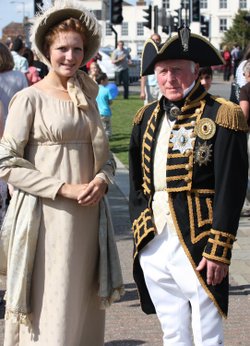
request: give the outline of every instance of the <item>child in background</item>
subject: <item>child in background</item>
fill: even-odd
[[[96,81],[96,77],[101,73],[102,73],[102,71],[99,65],[97,64],[99,63],[93,62],[90,64],[89,73],[88,73],[90,78],[91,78],[95,81]]]
[[[204,67],[200,68],[199,72],[199,76],[202,84],[206,90],[207,92],[210,89],[213,77],[213,72],[211,67],[209,65],[208,67]]]
[[[111,125],[111,118],[112,114],[110,106],[112,102],[112,96],[110,92],[109,88],[107,88],[108,82],[108,78],[106,74],[107,73],[100,73],[96,78],[96,82],[98,83],[99,87],[99,91],[96,99],[98,107],[98,108],[101,118],[105,132],[109,140],[112,134]]]

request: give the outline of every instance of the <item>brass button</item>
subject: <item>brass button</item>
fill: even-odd
[[[188,176],[187,175],[184,179],[187,183],[191,181],[191,178]]]

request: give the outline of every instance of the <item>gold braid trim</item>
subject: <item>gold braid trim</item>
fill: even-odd
[[[133,124],[138,125],[141,121],[143,117],[145,110],[154,102],[156,102],[154,101],[150,103],[149,103],[146,105],[140,108],[137,112],[133,120]]]
[[[249,129],[247,123],[246,119],[240,107],[241,106],[236,105],[232,102],[226,100],[222,98],[218,98],[214,97],[214,98],[217,102],[221,103],[221,106],[219,107],[215,121],[217,124],[223,127],[231,129],[237,131],[241,131],[248,132]]]
[[[235,236],[229,233],[212,229],[211,228],[210,234],[207,245],[204,250],[203,255],[206,258],[218,261],[229,265],[230,263],[231,250],[233,247],[233,243],[236,239]]]
[[[211,292],[209,290],[201,275],[196,269],[196,265],[192,258],[192,257],[184,241],[176,216],[173,205],[173,202],[172,197],[169,193],[169,203],[171,215],[175,226],[175,228],[181,244],[193,268],[195,273],[197,276],[202,286],[211,300],[213,301],[218,310],[221,315],[225,318],[227,317],[221,309]]]

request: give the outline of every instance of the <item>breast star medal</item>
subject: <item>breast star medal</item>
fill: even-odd
[[[183,127],[182,127],[178,130],[173,130],[173,137],[169,140],[174,144],[173,146],[173,150],[177,150],[182,154],[184,154],[186,150],[191,149],[193,149],[193,142],[195,139],[195,138],[191,136],[193,132],[193,130],[192,129],[188,130]]]
[[[213,120],[212,120],[208,118],[201,118],[196,125],[194,130],[198,137],[204,140],[206,140],[211,139],[214,135],[216,131],[216,125]]]
[[[198,145],[195,151],[194,157],[195,163],[197,163],[199,166],[206,165],[209,163],[207,162],[211,162],[212,150],[212,144],[208,145],[206,141],[203,143],[198,143]]]

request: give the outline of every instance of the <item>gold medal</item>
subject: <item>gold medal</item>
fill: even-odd
[[[198,137],[204,140],[206,140],[211,139],[214,135],[216,131],[216,125],[214,121],[208,118],[203,118],[199,120],[195,127],[195,131]]]

